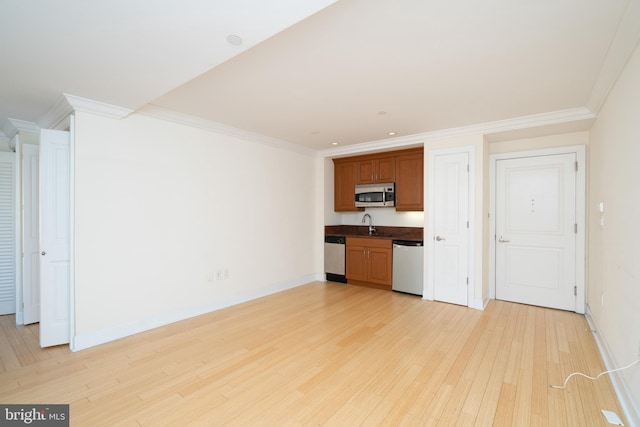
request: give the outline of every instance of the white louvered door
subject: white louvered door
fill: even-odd
[[[16,264],[15,255],[15,194],[14,177],[15,157],[14,153],[0,153],[0,315],[15,313],[16,306],[15,299],[15,268]]]

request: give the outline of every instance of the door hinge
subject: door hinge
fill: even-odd
[[[577,173],[578,169],[578,161],[576,161],[575,164],[575,170]]]
[[[469,229],[469,222],[467,219],[466,224],[467,229]]]
[[[574,296],[577,296],[577,286],[574,286]]]
[[[469,283],[469,279],[467,276],[466,281],[467,286]]]
[[[574,225],[574,234],[577,234],[578,232],[578,226],[576,222]]]
[[[470,167],[468,163],[467,168],[467,172],[471,171],[470,170]]]

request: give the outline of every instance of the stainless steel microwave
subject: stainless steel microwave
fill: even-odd
[[[355,207],[395,207],[395,183],[383,183],[381,184],[376,184],[356,185],[355,190]]]

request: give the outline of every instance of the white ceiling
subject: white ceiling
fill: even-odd
[[[0,0],[0,121],[10,117],[37,123],[63,93],[127,108],[185,114],[317,150],[329,150],[333,141],[343,147],[391,138],[387,132],[396,132],[395,138],[485,125],[501,133],[542,124],[569,123],[572,130],[578,128],[574,121],[592,118],[640,37],[640,0],[352,0],[278,1],[238,0],[112,0],[108,2],[72,0]],[[244,39],[242,46],[232,46],[224,39],[232,33]]]

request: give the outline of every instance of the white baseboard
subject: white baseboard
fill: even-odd
[[[268,285],[264,287],[231,295],[202,304],[125,323],[111,326],[91,333],[72,336],[70,346],[72,351],[78,351],[169,324],[211,312],[296,287],[316,281],[324,281],[324,275],[319,273],[309,275],[286,281]]]
[[[627,421],[632,427],[636,426],[640,426],[640,410],[631,393],[622,374],[619,371],[609,374],[610,379]],[[602,333],[598,325],[596,320],[592,314],[588,305],[585,306],[585,317],[590,327],[594,331],[593,335],[605,365],[606,370],[618,369],[619,368],[605,338]]]
[[[481,299],[475,299],[467,306],[470,308],[478,310],[484,310],[489,300],[482,301],[484,300]],[[423,295],[422,300],[437,301],[432,298],[430,298],[425,295]]]
[[[16,314],[16,325],[23,325],[24,323],[24,312],[22,311],[18,311]]]
[[[478,310],[484,310],[489,300],[484,300],[481,298],[475,298],[469,306],[469,308],[472,308]]]

